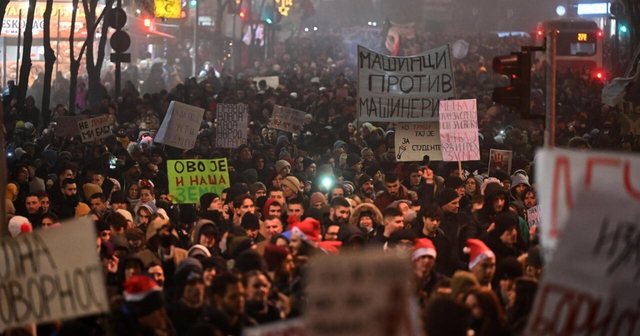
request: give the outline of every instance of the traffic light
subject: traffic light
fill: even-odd
[[[497,103],[517,109],[522,118],[530,118],[530,93],[531,71],[531,54],[528,52],[515,52],[510,55],[498,56],[493,59],[493,68],[495,72],[505,75],[510,79],[510,85],[505,87],[498,87],[493,90],[493,101]]]
[[[274,5],[270,6],[265,6],[262,11],[261,16],[261,20],[265,22],[269,25],[275,24],[279,23],[281,19],[281,15],[275,7]]]

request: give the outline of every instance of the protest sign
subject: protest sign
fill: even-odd
[[[573,151],[558,149],[545,149],[538,151],[536,157],[536,182],[538,190],[538,198],[541,214],[541,222],[539,227],[541,236],[541,243],[546,259],[550,261],[559,236],[565,226],[566,221],[578,194],[591,193],[602,196],[614,191],[634,201],[636,206],[640,206],[640,156],[592,151]]]
[[[285,321],[265,324],[256,327],[248,328],[243,329],[243,336],[304,336],[308,335],[304,321],[300,318],[293,318]]]
[[[170,105],[153,142],[160,143],[187,150],[193,148],[203,119],[204,109],[175,101],[171,101]]]
[[[405,123],[397,124],[395,130],[395,147],[396,159],[398,162],[417,161],[422,161],[424,155],[428,155],[432,161],[437,161],[442,160],[439,129],[439,124],[436,122],[428,123]]]
[[[573,207],[563,233],[560,238],[552,261],[546,265],[543,278],[537,291],[537,295],[525,335],[640,335],[639,312],[640,292],[637,287],[640,276],[640,267],[638,249],[640,245],[640,210],[637,199],[633,199],[616,189],[611,189],[607,192],[580,194]]]
[[[216,159],[193,160],[168,160],[167,165],[169,192],[174,197],[175,203],[184,204],[191,204],[198,203],[201,195],[211,192],[221,195],[223,190],[230,186],[229,181],[228,164],[226,158],[214,158]]]
[[[513,155],[512,151],[508,150],[490,149],[489,168],[488,167],[489,176],[494,176],[493,174],[497,171],[501,171],[511,176],[511,171]]]
[[[279,77],[277,76],[268,76],[264,77],[253,77],[252,81],[256,83],[256,88],[260,91],[259,82],[263,80],[265,81],[268,88],[277,89],[279,86]]]
[[[540,215],[539,206],[535,206],[526,210],[527,220],[529,227],[539,226],[541,220]]]
[[[297,110],[287,107],[276,105],[273,107],[273,111],[268,127],[271,128],[278,129],[286,132],[295,133],[299,133],[302,129],[304,121],[305,112]]]
[[[105,138],[112,135],[111,128],[112,123],[110,117],[107,115],[97,117],[93,118],[84,120],[79,120],[77,123],[78,131],[80,132],[81,138],[83,143],[93,142],[93,141]]]
[[[245,104],[217,104],[216,121],[216,147],[221,148],[236,148],[243,144],[247,144],[248,128],[248,106]]]
[[[80,135],[80,131],[78,125],[79,122],[86,118],[83,116],[60,116],[55,118],[55,125],[54,132],[55,136],[62,137],[74,137]]]
[[[418,335],[416,328],[420,323],[413,318],[415,301],[409,298],[412,292],[409,256],[401,257],[398,254],[368,251],[354,254],[343,254],[339,256],[321,255],[313,259],[309,264],[307,305],[305,311],[305,321],[310,335],[322,336],[327,335],[335,336],[344,335]]]
[[[63,223],[61,227],[45,230],[36,230],[30,233],[22,234],[16,238],[3,238],[0,242],[0,333],[7,328],[23,326],[32,323],[43,323],[60,319],[66,319],[105,312],[108,308],[103,269],[97,254],[95,224],[87,217]]]
[[[477,106],[476,99],[466,99],[464,100],[454,100],[440,101],[440,135],[443,161],[467,161],[480,160],[480,155],[478,133]]]
[[[380,54],[358,45],[358,109],[359,121],[394,122],[438,121],[438,115],[439,101],[454,98],[455,88],[449,46],[445,45],[414,56],[404,57],[393,57]]]

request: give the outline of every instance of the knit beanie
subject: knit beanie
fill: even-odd
[[[322,202],[324,206],[325,205],[327,204],[327,200],[325,196],[320,192],[315,192],[311,195],[309,204],[312,206],[317,203]]]
[[[446,188],[456,189],[465,185],[463,181],[460,177],[456,176],[447,176],[444,181],[444,184]]]
[[[276,271],[282,264],[287,257],[289,253],[287,249],[281,246],[273,244],[266,244],[264,251],[264,258],[266,262],[269,271]]]
[[[294,176],[287,176],[287,177],[283,179],[281,183],[286,186],[297,192],[300,190],[300,183],[298,179]]]
[[[18,236],[23,233],[27,233],[32,231],[32,225],[26,217],[20,216],[14,216],[9,220],[8,227],[9,232],[13,238]]]
[[[133,224],[134,220],[132,215],[128,210],[122,209],[117,209],[116,212],[123,216],[127,221],[131,221]]]
[[[505,213],[500,213],[496,216],[494,229],[489,234],[495,237],[499,237],[506,231],[513,228],[517,227],[518,223],[518,219],[517,215],[511,212],[503,212]]]
[[[200,196],[199,202],[200,206],[200,211],[206,211],[215,198],[219,198],[220,197],[216,194],[212,192],[208,193],[206,193]]]
[[[242,217],[241,222],[241,226],[246,230],[259,230],[260,228],[260,224],[258,219],[254,214],[250,213],[245,213]]]
[[[164,305],[162,293],[162,290],[153,279],[143,275],[134,275],[125,282],[124,287],[124,298],[129,312],[133,315],[139,317],[145,316],[163,307]]]
[[[259,270],[264,272],[266,270],[266,266],[265,262],[262,257],[257,251],[252,249],[248,249],[240,253],[235,259],[235,269],[241,273],[245,273],[254,270]]]
[[[8,183],[6,186],[6,198],[13,201],[19,191],[17,185],[13,183]]]
[[[103,192],[102,188],[98,185],[93,183],[85,183],[83,186],[83,191],[85,199],[90,200],[91,196],[97,193],[101,193]]]
[[[275,164],[275,169],[276,173],[280,173],[281,170],[286,167],[291,167],[290,163],[288,161],[284,160],[277,160]]]
[[[439,206],[443,206],[449,203],[459,197],[459,196],[458,192],[453,189],[449,188],[444,188],[438,196],[437,198],[437,202]]]

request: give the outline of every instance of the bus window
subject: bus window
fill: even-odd
[[[595,34],[591,33],[573,32],[562,32],[558,35],[557,46],[557,56],[592,56],[596,54],[597,49],[596,45]]]

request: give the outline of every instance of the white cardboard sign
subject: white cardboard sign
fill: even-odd
[[[541,241],[546,260],[550,260],[557,244],[557,240],[566,225],[567,219],[579,194],[592,193],[603,197],[612,191],[625,196],[634,203],[636,207],[640,206],[640,156],[618,153],[611,153],[592,151],[573,151],[561,149],[541,149],[536,156],[536,181],[541,212],[541,223],[540,227]]]
[[[157,143],[161,143],[182,149],[188,150],[194,147],[203,118],[205,109],[175,101],[171,101],[166,114],[154,140]]]
[[[65,319],[105,312],[108,308],[103,270],[97,255],[95,224],[87,217],[63,223],[61,227],[22,234],[16,238],[5,238],[0,241],[0,331],[8,328],[22,326],[32,323],[42,323],[60,319]]]
[[[395,146],[396,160],[400,162],[415,161],[422,161],[424,155],[429,155],[431,161],[438,161],[442,160],[442,156],[440,139],[439,126],[438,122],[431,122],[427,123],[402,123],[396,125],[395,140]]]
[[[580,194],[576,201],[558,244],[552,261],[547,265],[529,321],[526,335],[638,335],[640,328],[638,311],[640,272],[639,254],[640,238],[640,209],[637,202],[614,188],[608,192],[599,194],[591,193]]]
[[[444,100],[440,101],[440,135],[442,146],[442,151],[443,161],[467,161],[480,160],[480,154],[478,134],[478,129],[477,106],[476,99],[466,99],[462,100]]]

